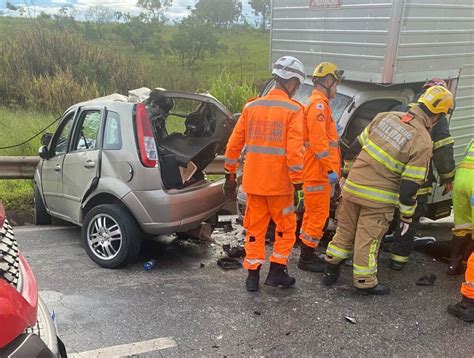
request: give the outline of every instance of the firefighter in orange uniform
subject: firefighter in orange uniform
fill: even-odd
[[[303,127],[305,152],[304,157],[304,200],[305,210],[300,238],[302,242],[298,268],[315,272],[324,272],[325,262],[316,255],[315,249],[323,235],[325,225],[329,216],[330,204],[331,185],[335,184],[338,180],[341,168],[340,152],[338,142],[339,140],[335,122],[332,116],[329,100],[335,97],[338,83],[342,80],[343,71],[338,69],[333,63],[324,62],[316,66],[312,77],[314,88],[309,100],[309,104],[305,109],[305,118]]]
[[[245,158],[242,187],[247,196],[247,203],[244,224],[246,231],[245,247],[246,255],[243,265],[248,271],[246,285],[247,291],[257,291],[259,287],[259,271],[265,260],[265,235],[270,219],[276,223],[274,251],[270,257],[270,269],[265,284],[272,286],[292,287],[295,283],[295,279],[288,275],[287,268],[288,259],[295,241],[296,217],[294,210],[294,194],[302,188],[303,150],[302,126],[303,122],[303,107],[291,98],[305,78],[304,66],[298,59],[286,55],[275,62],[272,73],[275,79],[275,88],[263,97],[250,101],[246,104],[229,140],[225,155],[226,181],[223,188],[227,198],[235,199],[237,187],[236,174],[241,152],[245,145]]]
[[[327,263],[323,284],[330,287],[339,279],[341,263],[353,255],[353,275],[354,285],[360,294],[380,295],[389,294],[391,289],[377,282],[377,261],[380,242],[390,223],[397,205],[399,207],[402,237],[409,229],[417,204],[416,197],[419,187],[425,180],[433,146],[429,131],[441,116],[451,113],[454,103],[452,92],[441,86],[432,86],[420,97],[417,104],[408,113],[396,112],[379,113],[350,147],[345,159],[354,161],[345,182],[341,181],[343,187],[342,198],[338,212],[338,226],[334,238],[328,245],[325,258]]]

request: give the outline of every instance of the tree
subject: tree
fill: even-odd
[[[238,21],[242,14],[242,5],[241,0],[199,0],[195,6],[193,13],[196,17],[211,25],[219,27],[230,27],[237,21]]]
[[[270,15],[271,5],[271,0],[250,0],[249,3],[253,10],[255,15],[257,16],[261,16],[262,20],[261,21],[261,28],[263,32],[266,29],[267,25],[267,19],[268,19]]]
[[[85,17],[87,21],[86,25],[89,26],[94,22],[96,31],[95,31],[97,38],[102,39],[103,35],[103,26],[116,20],[120,15],[118,12],[110,8],[101,5],[97,5],[89,8],[86,13]]]
[[[122,23],[118,24],[114,31],[117,35],[125,41],[130,43],[136,50],[142,50],[152,48],[155,54],[159,54],[160,50],[160,40],[157,26],[148,23],[147,16],[143,13],[137,16],[134,16],[128,13],[121,14]]]
[[[172,38],[170,42],[170,47],[175,54],[179,57],[182,67],[186,67],[189,69],[195,65],[197,61],[203,61],[208,54],[213,54],[218,50],[219,46],[218,40],[211,27],[195,16],[192,15],[184,20],[178,25],[178,30]]]
[[[137,6],[147,11],[148,13],[147,15],[151,22],[166,22],[167,20],[164,14],[166,10],[172,6],[172,0],[138,0]]]

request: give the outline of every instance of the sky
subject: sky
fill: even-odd
[[[33,17],[43,11],[49,14],[57,13],[62,6],[67,5],[71,5],[80,14],[84,14],[88,8],[99,5],[112,8],[114,10],[128,13],[137,14],[141,11],[136,6],[137,0],[10,0],[9,2],[16,6],[22,6],[29,9],[30,13],[26,15],[34,16]],[[189,12],[186,8],[189,6],[193,7],[198,0],[173,0],[173,6],[167,11],[166,16],[172,20],[179,20],[187,16]],[[243,14],[248,17],[251,22],[255,22],[255,17],[252,12],[247,0],[243,0]],[[0,0],[0,9],[3,10],[8,0]]]

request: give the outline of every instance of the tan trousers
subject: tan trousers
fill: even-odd
[[[380,243],[391,222],[395,208],[391,205],[374,207],[358,204],[346,197],[343,197],[337,212],[338,225],[335,236],[328,246],[326,253],[326,261],[335,264],[350,257],[353,250],[353,274],[355,287],[360,288],[370,288],[377,285],[377,262]]]

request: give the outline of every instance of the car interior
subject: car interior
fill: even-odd
[[[160,160],[162,178],[167,189],[177,189],[201,182],[205,179],[204,169],[213,161],[216,156],[224,147],[230,132],[226,123],[228,119],[216,106],[211,103],[181,98],[170,98],[161,93],[152,91],[150,98],[147,102],[149,116],[152,122],[157,141]]]
[[[396,106],[402,103],[397,100],[384,98],[386,99],[379,99],[367,102],[358,108],[350,120],[341,138],[341,149],[342,155],[344,158],[345,152],[364,129],[374,118],[378,113],[390,111],[395,106]]]

